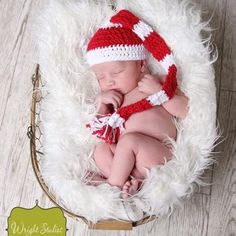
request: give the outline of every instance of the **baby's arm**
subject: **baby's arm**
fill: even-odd
[[[188,98],[178,89],[177,88],[175,95],[168,101],[162,104],[163,107],[172,115],[181,118],[185,118],[188,112]],[[161,90],[162,86],[160,82],[163,82],[163,78],[157,77],[159,76],[154,75],[146,74],[143,79],[138,83],[139,91],[143,92],[149,95],[153,94]]]
[[[114,108],[112,104],[105,104],[99,101],[99,99],[96,99],[96,106],[97,110],[96,108],[97,115],[105,115],[111,113],[115,112],[114,111]]]
[[[104,114],[108,114],[110,111],[109,107],[108,106],[108,105],[101,103],[96,102],[98,103],[96,103],[97,111],[96,109],[97,114],[103,115]]]
[[[177,88],[176,94],[168,101],[161,105],[169,112],[169,113],[176,117],[184,119],[186,116],[188,112],[188,98],[178,89]]]
[[[188,111],[188,98],[181,90],[177,88],[175,94],[170,100],[163,104],[162,105],[169,113],[176,117],[184,119],[187,115]],[[163,82],[164,81],[164,77],[159,77],[159,81]],[[158,76],[157,77],[158,79]]]
[[[114,111],[114,108],[119,108],[123,101],[123,95],[120,93],[114,90],[110,90],[108,91],[104,91],[99,94],[98,95],[96,99],[97,114],[102,115],[110,113]]]

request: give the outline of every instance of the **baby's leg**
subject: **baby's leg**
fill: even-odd
[[[111,173],[108,179],[108,184],[119,186],[117,187],[122,187],[128,178],[130,174],[134,167],[142,174],[142,176],[146,177],[146,172],[144,168],[148,168],[152,167],[156,165],[164,164],[164,156],[168,161],[171,157],[171,153],[169,149],[163,144],[158,140],[154,138],[137,132],[129,133],[123,135],[120,139],[117,145],[111,168]]]
[[[172,153],[170,147],[168,147],[161,141],[155,138],[139,133],[136,137],[137,151],[135,168],[134,172],[135,170],[140,173],[142,177],[146,178],[147,174],[145,168],[150,169],[154,166],[159,165],[164,165],[165,163],[165,158],[167,162],[168,161],[172,159]]]
[[[94,153],[94,159],[96,164],[101,171],[102,173],[107,179],[110,174],[110,171],[113,158],[114,154],[113,149],[114,151],[114,147],[113,146],[103,142],[98,142],[96,145]],[[113,145],[115,145],[114,143]]]

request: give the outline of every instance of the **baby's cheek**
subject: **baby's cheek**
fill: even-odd
[[[138,83],[139,81],[135,78],[131,79],[129,82],[130,86],[135,87],[139,86],[138,85]]]
[[[103,91],[107,91],[108,89],[106,85],[102,83],[100,83],[100,89]]]
[[[138,83],[129,83],[129,85],[127,85],[127,87],[130,91],[137,87],[138,85]]]

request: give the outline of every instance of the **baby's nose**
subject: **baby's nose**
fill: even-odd
[[[113,80],[109,80],[108,83],[109,86],[111,86],[115,85],[115,81]]]

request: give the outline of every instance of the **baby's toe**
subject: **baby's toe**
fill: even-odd
[[[122,198],[127,198],[128,196],[128,189],[127,188],[123,188],[122,191]]]
[[[124,193],[123,191],[122,196],[122,198],[125,199],[129,198],[128,197],[128,193]]]
[[[137,186],[138,186],[139,182],[137,179],[133,179],[132,180],[131,179],[132,185]]]
[[[123,186],[122,191],[122,192],[127,193],[129,189],[129,187],[125,186]]]
[[[125,190],[129,189],[131,184],[130,181],[128,181],[123,185],[122,189],[126,189]]]
[[[139,182],[137,179],[132,179],[131,182],[132,185],[129,189],[129,193],[132,195],[136,193],[138,188]]]

